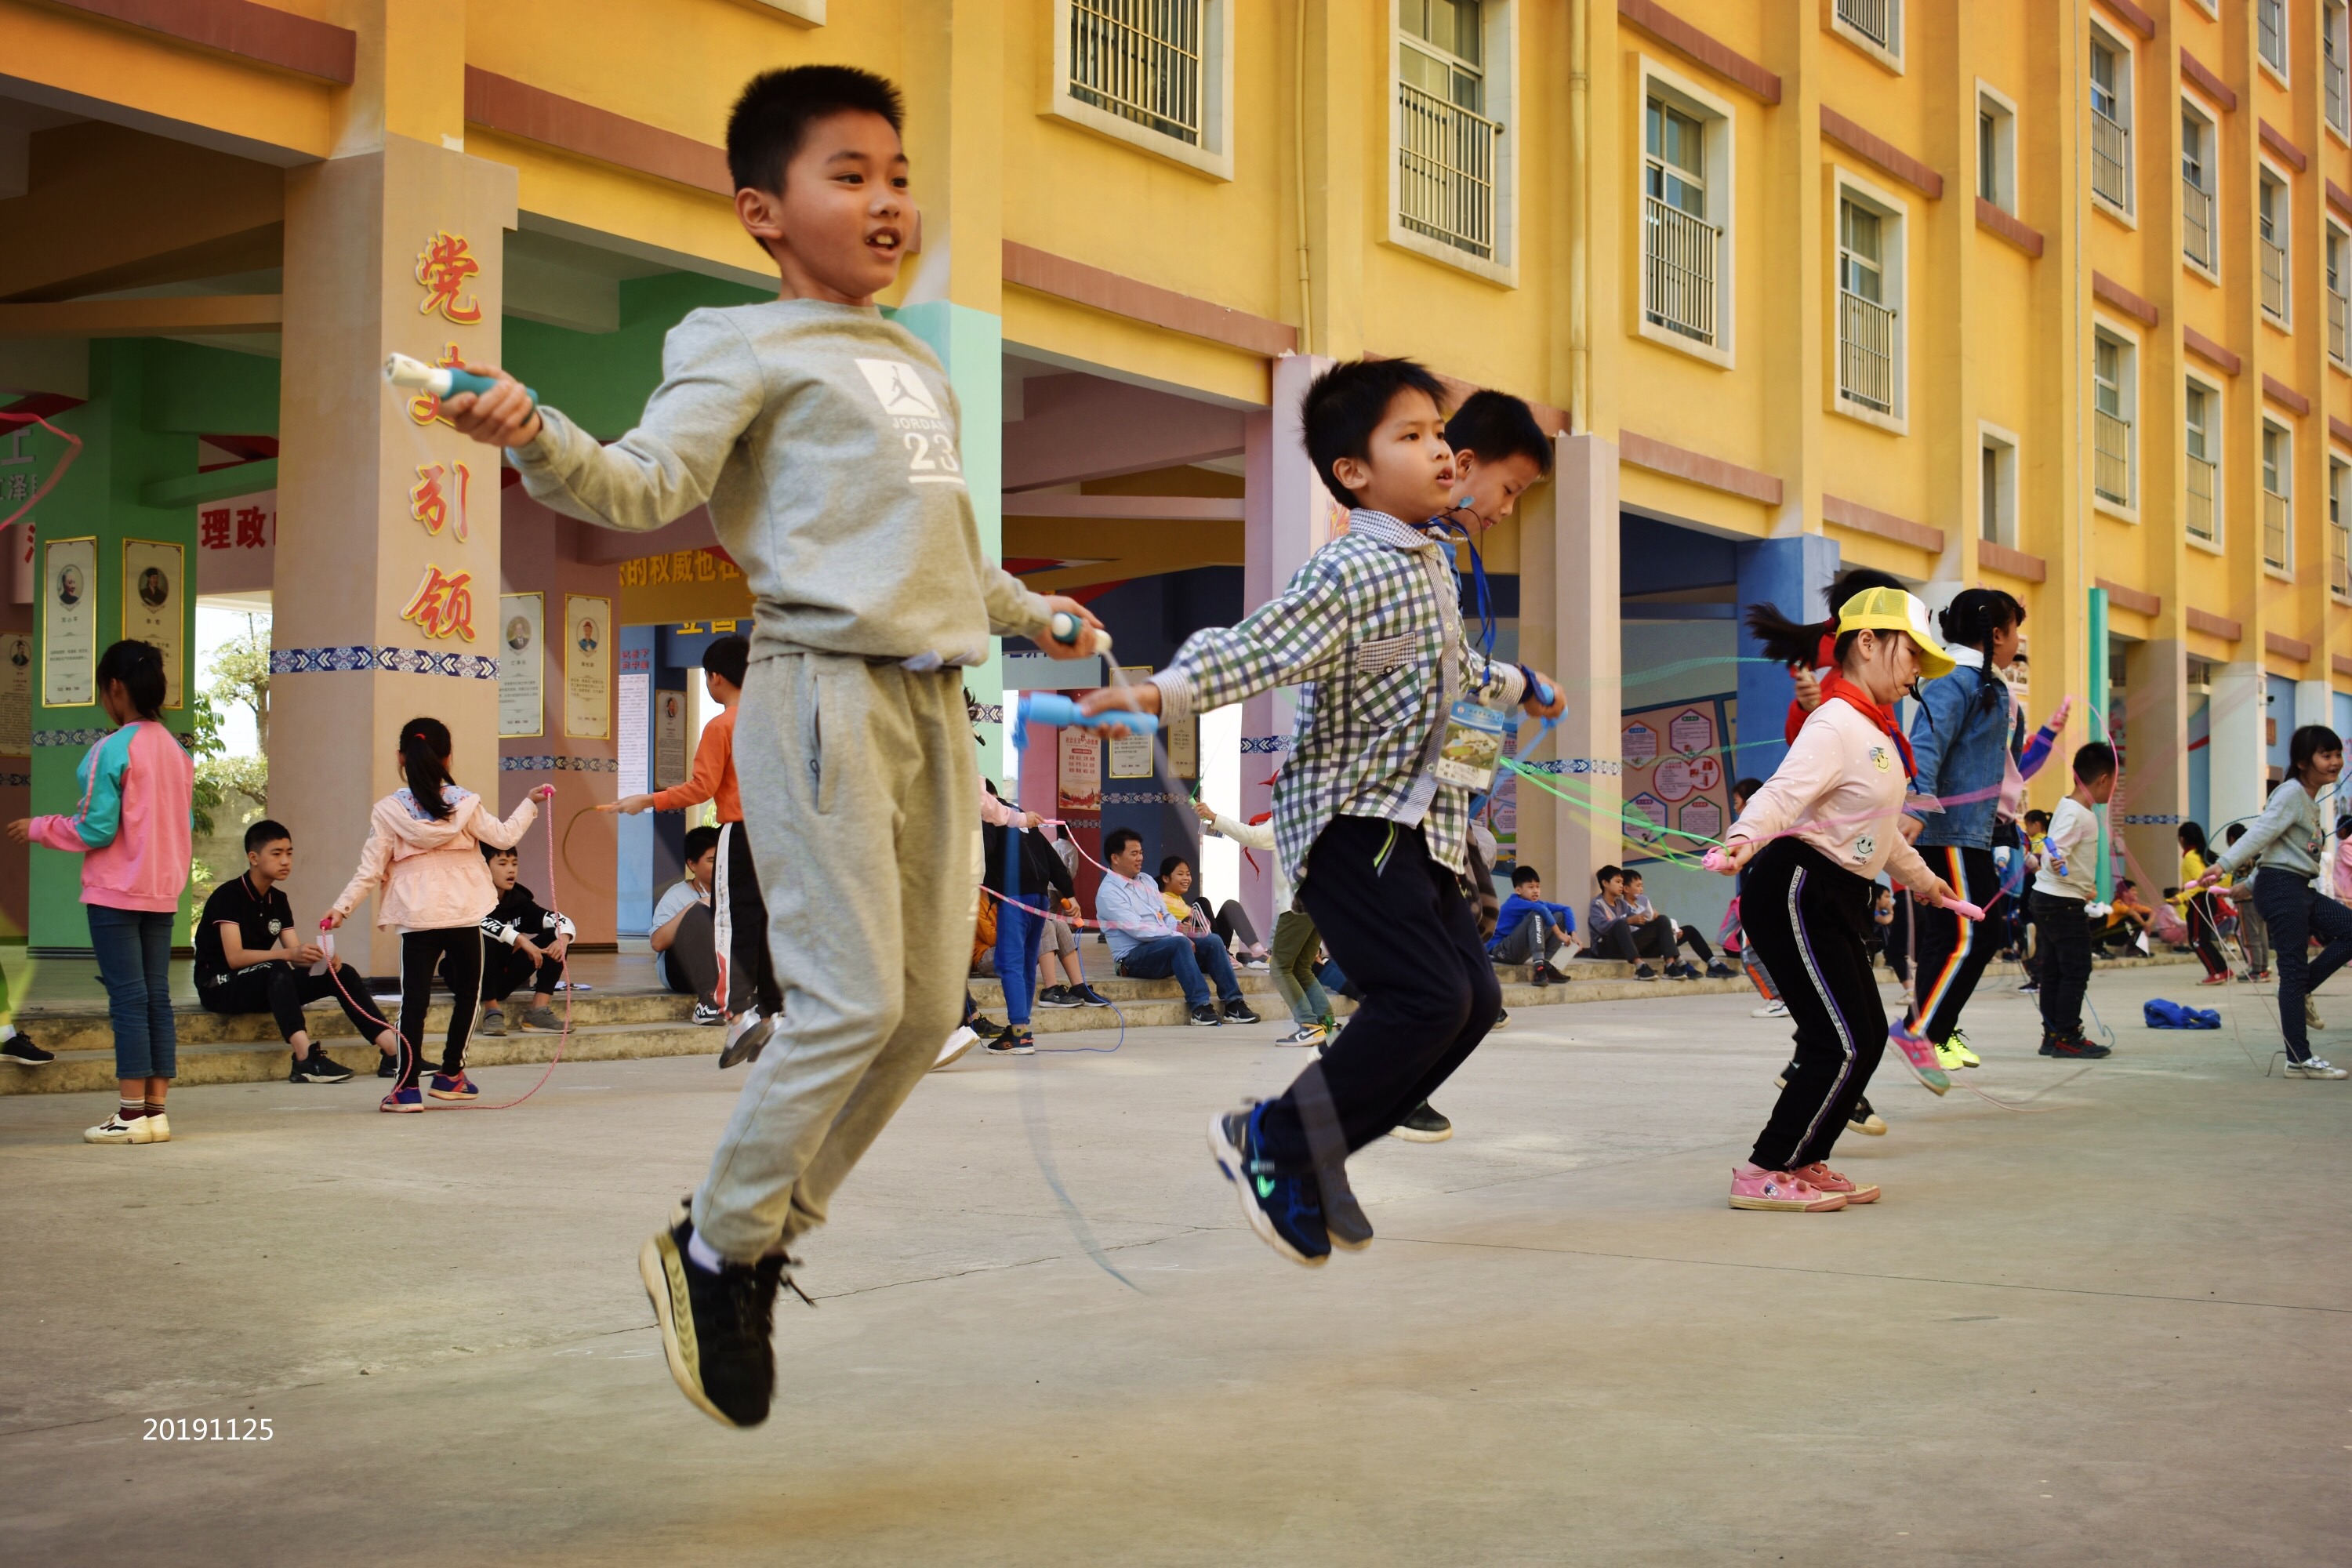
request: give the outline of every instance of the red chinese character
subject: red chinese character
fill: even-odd
[[[199,548],[212,550],[226,550],[231,546],[231,512],[228,508],[200,510],[199,518]]]
[[[461,301],[458,295],[467,279],[481,272],[479,263],[470,256],[467,239],[443,231],[436,233],[417,258],[415,278],[427,291],[427,298],[419,305],[420,313],[431,314],[437,310],[446,320],[457,324],[473,324],[481,321],[481,307],[469,296]]]
[[[408,409],[412,421],[420,426],[430,425],[437,419],[445,425],[452,423],[440,417],[438,396],[430,393],[421,393],[409,401]],[[462,357],[457,343],[446,343],[444,353],[433,363],[437,366],[444,368],[457,367],[462,363]]]
[[[454,539],[466,542],[469,532],[467,508],[470,477],[467,466],[461,462],[446,466],[438,463],[418,466],[419,482],[410,489],[412,519],[424,526],[428,533],[437,536],[449,521],[449,507],[442,487],[443,477],[454,471],[457,486],[457,503]]]
[[[444,574],[439,567],[429,564],[415,593],[399,617],[418,625],[426,637],[438,638],[457,635],[470,642],[476,638],[472,625],[471,573]]]
[[[248,507],[237,510],[235,517],[236,546],[240,549],[265,548],[270,544],[268,527],[269,514],[259,507]]]

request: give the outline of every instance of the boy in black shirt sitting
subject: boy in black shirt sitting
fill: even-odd
[[[359,1035],[376,1043],[386,1065],[396,1064],[396,1035],[387,1021],[364,1008],[369,998],[364,981],[349,964],[337,965],[332,973],[311,973],[325,954],[318,945],[301,941],[288,899],[278,885],[291,875],[291,833],[273,819],[252,824],[245,837],[247,874],[214,890],[205,904],[194,936],[195,981],[202,1005],[216,1014],[270,1012],[293,1054],[289,1082],[337,1084],[353,1077],[310,1039],[304,1022],[304,1004],[334,995]],[[379,1076],[393,1076],[380,1066]]]
[[[541,909],[530,890],[519,883],[520,856],[516,848],[499,849],[485,842],[480,846],[499,899],[492,912],[481,923],[485,939],[481,1000],[484,1005],[476,1032],[487,1036],[504,1036],[506,1028],[502,1005],[509,994],[527,978],[534,980],[534,1002],[520,1021],[523,1031],[562,1032],[562,1025],[551,1005],[575,929],[568,917]]]

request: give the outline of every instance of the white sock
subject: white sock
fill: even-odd
[[[709,1247],[698,1231],[690,1234],[687,1247],[688,1257],[697,1267],[714,1274],[718,1273],[723,1268],[726,1260]]]

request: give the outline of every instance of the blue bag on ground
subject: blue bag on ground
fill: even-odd
[[[2144,1023],[2151,1029],[2217,1029],[2221,1027],[2221,1018],[2217,1010],[2199,1009],[2164,999],[2151,999],[2144,1005]]]

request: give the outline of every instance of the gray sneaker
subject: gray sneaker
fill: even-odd
[[[520,1021],[520,1026],[524,1032],[561,1033],[565,1025],[551,1006],[540,1005],[530,1007]]]
[[[483,1008],[473,1033],[486,1037],[504,1037],[507,1033],[506,1020],[502,1009],[495,1005]]]

